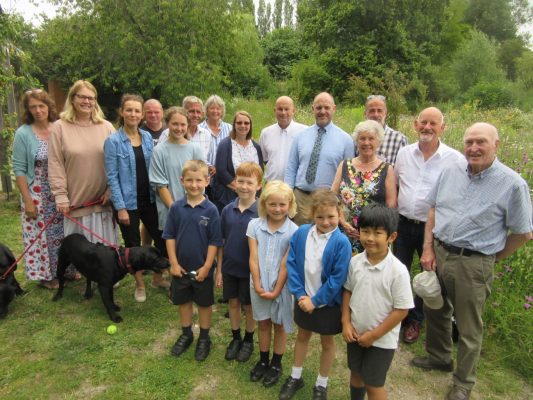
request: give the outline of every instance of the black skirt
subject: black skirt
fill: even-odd
[[[331,306],[326,306],[319,308],[315,308],[311,314],[305,312],[299,307],[297,302],[295,300],[294,307],[294,320],[298,327],[323,335],[334,335],[342,332],[341,313],[340,305]]]

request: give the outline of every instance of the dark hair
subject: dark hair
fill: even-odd
[[[384,228],[387,232],[388,236],[395,232],[397,232],[399,219],[399,214],[397,210],[378,203],[370,203],[363,208],[358,221],[359,228]]]
[[[124,94],[121,98],[119,110],[123,111],[126,102],[128,101],[132,101],[139,102],[141,106],[141,110],[143,110],[143,105],[144,101],[142,97],[140,95],[134,94]],[[119,115],[118,120],[119,126],[123,126],[124,124],[124,120],[122,116],[121,116],[119,111]]]
[[[25,92],[22,99],[22,104],[24,111],[22,118],[22,122],[29,125],[34,122],[34,118],[29,109],[29,102],[30,98],[32,98],[42,102],[47,105],[48,109],[48,122],[54,122],[57,118],[56,106],[53,100],[47,92],[41,89],[32,89]]]
[[[247,140],[250,140],[252,137],[252,128],[253,128],[251,115],[248,112],[244,111],[237,111],[235,114],[233,121],[232,127],[232,131],[230,133],[231,140],[236,138],[236,134],[235,123],[238,116],[240,115],[244,116],[248,118],[250,122],[249,129],[249,131],[246,137]]]

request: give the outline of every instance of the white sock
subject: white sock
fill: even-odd
[[[328,381],[328,377],[324,377],[319,374],[318,374],[315,386],[321,386],[325,388],[327,388]]]
[[[302,374],[303,367],[297,367],[293,366],[292,368],[291,377],[294,379],[300,379]]]

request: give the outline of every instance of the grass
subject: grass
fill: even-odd
[[[136,303],[133,298],[134,283],[132,277],[127,277],[116,291],[118,302],[124,307],[120,314],[125,318],[116,335],[108,335],[104,329],[110,324],[98,294],[90,301],[83,300],[84,282],[73,283],[66,288],[64,298],[56,303],[50,301],[53,294],[24,279],[23,263],[15,274],[28,293],[11,304],[9,316],[0,322],[0,337],[4,338],[0,351],[0,397],[4,399],[196,399],[276,399],[280,385],[267,389],[249,382],[248,375],[256,359],[256,353],[248,363],[225,362],[223,353],[230,339],[228,321],[223,317],[225,306],[216,305],[213,320],[213,351],[205,363],[194,361],[193,348],[177,360],[168,353],[179,333],[179,321],[176,308],[170,305],[163,292],[148,288],[146,304]],[[524,399],[533,397],[531,389],[533,370],[533,309],[525,310],[526,296],[533,296],[533,251],[530,243],[496,268],[497,277],[485,313],[486,330],[482,357],[473,399]],[[449,128],[444,138],[447,143],[460,150],[463,131],[472,122],[484,120],[494,123],[500,130],[503,142],[498,155],[506,163],[519,171],[532,187],[533,170],[527,156],[532,154],[533,115],[516,110],[481,111],[467,107],[457,110],[445,110]],[[450,381],[449,375],[422,372],[406,366],[412,354],[423,355],[423,340],[409,347],[402,346],[395,358],[387,385],[391,399],[441,399]],[[18,255],[23,251],[17,201],[2,201],[0,205],[0,242],[5,243]],[[273,122],[274,101],[251,101],[235,99],[228,102],[227,122],[236,109],[247,109],[254,117],[254,136],[258,137],[261,128]],[[345,365],[345,348],[339,335],[336,359],[330,381],[330,399],[348,399],[348,371]],[[295,400],[308,398],[318,369],[319,342],[314,336],[304,370],[306,386]],[[342,108],[337,111],[335,122],[349,133],[362,117],[362,108]],[[412,127],[413,116],[403,116],[397,128],[408,136],[410,143],[416,140]],[[313,123],[309,107],[299,107],[296,117],[300,122]],[[286,376],[291,369],[293,334],[283,361]]]

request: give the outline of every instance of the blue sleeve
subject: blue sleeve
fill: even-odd
[[[118,143],[113,140],[113,136],[109,136],[104,143],[104,153],[105,169],[108,185],[111,190],[111,200],[115,209],[120,210],[125,208],[125,204],[119,182],[119,170],[117,148]]]
[[[163,143],[156,147],[155,146],[152,156],[149,169],[149,180],[151,185],[155,188],[167,186],[167,188],[169,184],[168,177],[165,170],[165,157],[166,155],[164,151],[165,150],[164,143]]]
[[[355,144],[354,142],[348,134],[348,140],[346,141],[344,155],[344,160],[352,159],[355,155]]]
[[[219,217],[218,211],[214,205],[213,206],[210,213],[211,215],[211,223],[208,224],[208,245],[213,246],[222,247],[223,243],[221,232],[220,215]]]
[[[299,254],[300,243],[299,243],[302,232],[298,230],[291,239],[289,249],[287,261],[287,269],[288,277],[287,284],[290,292],[298,299],[302,296],[306,296],[305,287],[305,280],[303,272],[303,266],[305,254]]]
[[[300,135],[299,135],[294,138],[292,143],[290,151],[286,170],[284,180],[291,188],[295,187],[296,178],[298,167],[299,160],[298,149],[298,139]]]
[[[326,280],[311,300],[316,307],[332,303],[342,289],[344,284],[346,281],[349,268],[349,264],[352,256],[352,251],[350,243],[346,237],[336,236],[339,240],[335,245],[333,252],[334,259],[333,259],[330,273]]]
[[[170,207],[162,235],[162,239],[175,239],[177,233],[179,221],[177,214],[177,210],[175,203]]]
[[[217,150],[215,162],[216,172],[216,178],[219,183],[226,186],[234,180],[234,175],[230,174],[230,169],[228,164],[231,162],[231,141],[229,138],[228,140],[224,139],[219,145]]]

